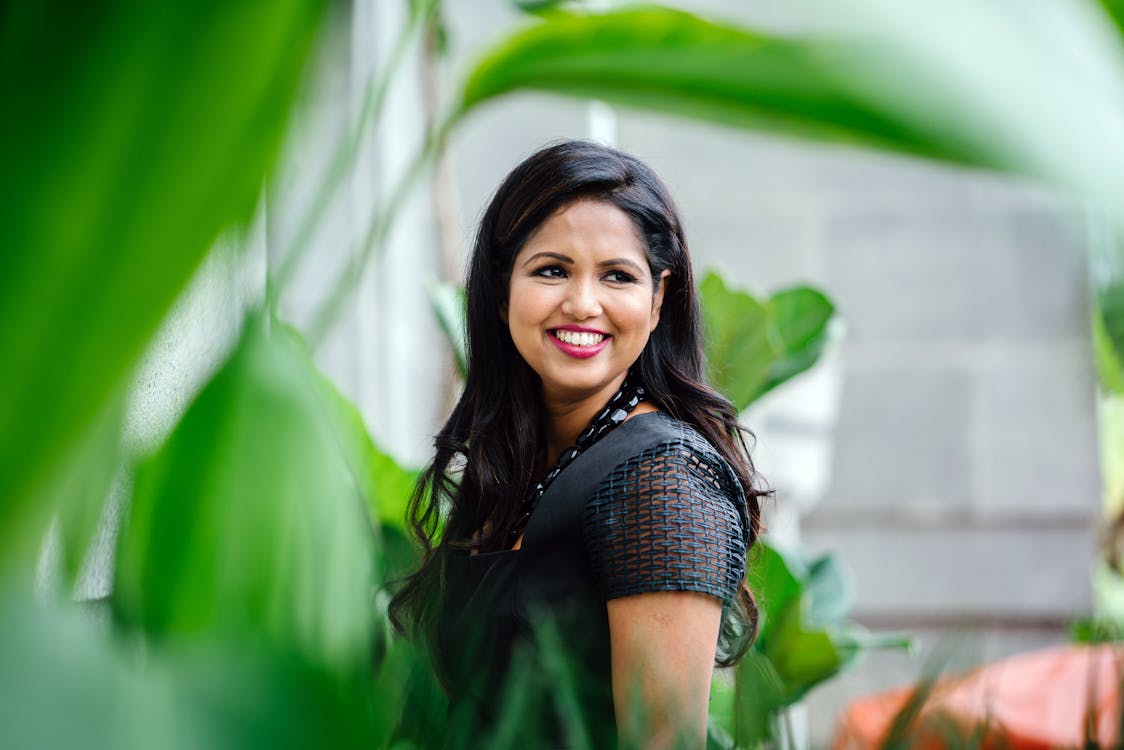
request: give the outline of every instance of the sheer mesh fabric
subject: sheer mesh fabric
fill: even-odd
[[[707,593],[729,603],[734,597],[745,570],[748,525],[738,480],[727,464],[708,443],[687,427],[680,438],[657,446],[618,466],[599,487],[584,509],[583,527],[588,557],[605,599],[657,591],[693,591]]]

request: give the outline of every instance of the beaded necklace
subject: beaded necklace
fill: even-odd
[[[563,451],[557,463],[543,479],[529,488],[520,506],[520,515],[510,531],[508,540],[509,546],[514,544],[525,529],[540,499],[559,474],[582,453],[616,427],[621,424],[645,397],[646,392],[643,386],[633,382],[633,377],[630,373],[618,391],[578,437],[575,444]]]

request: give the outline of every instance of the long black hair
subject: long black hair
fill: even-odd
[[[518,353],[500,311],[505,307],[514,258],[535,230],[558,209],[582,198],[611,203],[631,217],[643,240],[653,280],[669,269],[660,319],[632,370],[647,390],[649,400],[667,414],[692,426],[720,452],[741,480],[750,525],[749,540],[751,547],[760,532],[760,488],[733,405],[706,384],[701,318],[684,231],[675,205],[662,181],[641,161],[616,149],[588,141],[572,140],[546,146],[516,166],[498,187],[479,224],[467,280],[467,371],[463,394],[435,441],[436,453],[419,480],[408,509],[411,532],[425,551],[419,569],[402,581],[390,604],[390,619],[400,631],[416,630],[431,638],[437,622],[445,559],[451,551],[475,548],[485,551],[503,549],[518,515],[521,499],[542,459],[541,381]],[[743,579],[736,602],[727,615],[716,660],[722,666],[734,663],[749,646],[756,632],[757,606]]]

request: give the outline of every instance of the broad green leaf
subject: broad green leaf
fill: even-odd
[[[137,468],[135,492],[118,545],[114,604],[120,620],[137,625],[159,641],[210,640],[220,637],[247,639],[346,673],[368,661],[373,612],[371,571],[373,532],[323,401],[320,378],[308,353],[282,324],[267,330],[266,319],[250,318],[234,355],[206,386],[162,448]]]
[[[828,326],[835,308],[823,294],[813,289],[801,287],[780,291],[763,303],[744,292],[728,288],[720,275],[710,271],[700,286],[701,303],[707,336],[706,347],[711,382],[741,410],[768,391],[809,368],[819,359],[828,336]]]
[[[327,675],[298,661],[274,656],[264,657],[251,646],[209,643],[181,652],[147,647],[143,653],[99,627],[92,627],[93,620],[68,606],[46,606],[29,595],[17,596],[6,591],[0,598],[0,691],[10,699],[0,702],[0,747],[45,750],[131,750],[208,748],[212,750],[248,750],[273,748],[370,747],[361,691],[350,686],[346,691]]]
[[[361,491],[369,511],[372,524],[376,527],[388,526],[406,532],[406,509],[419,475],[417,470],[404,468],[374,442],[357,407],[326,377],[321,374],[318,379],[324,394],[324,403],[337,431],[346,460]],[[292,335],[299,335],[293,330]]]
[[[1115,26],[1118,34],[1124,34],[1124,0],[1099,0],[1099,3],[1111,19]]]
[[[711,383],[741,411],[764,389],[770,367],[775,359],[775,346],[770,339],[767,309],[750,295],[728,289],[720,275],[710,272],[704,279],[700,287],[701,303],[706,333],[706,350]]]
[[[828,338],[828,325],[834,314],[834,306],[822,292],[808,287],[799,287],[775,293],[766,305],[770,310],[773,329],[775,333],[780,355],[771,365],[762,393],[811,368],[820,357]]]
[[[721,731],[716,739],[720,739],[729,734],[731,744],[735,730],[735,682],[729,678],[736,675],[717,671],[712,674],[708,712],[708,723],[711,728],[717,728]]]
[[[97,417],[86,434],[81,437],[72,459],[60,467],[37,502],[49,507],[56,507],[63,572],[67,586],[72,587],[84,561],[105,504],[109,495],[114,477],[122,466],[121,439],[124,420],[125,400],[119,395],[110,399],[104,411]]]
[[[536,89],[669,113],[735,126],[867,145],[903,152],[972,163],[982,158],[975,144],[954,134],[940,140],[869,93],[863,82],[838,75],[838,66],[878,60],[879,44],[868,39],[781,36],[711,22],[686,12],[665,7],[649,6],[592,14],[553,11],[541,22],[516,32],[486,52],[472,69],[464,88],[459,112],[464,113],[493,98],[519,89]],[[901,76],[913,72],[899,68]]]
[[[419,471],[404,468],[376,444],[368,431],[361,411],[322,373],[317,371],[317,382],[320,386],[323,408],[332,421],[333,428],[349,470],[361,493],[378,540],[372,560],[375,580],[382,582],[395,579],[412,571],[418,561],[417,549],[408,536],[406,515],[408,503],[418,480]],[[306,347],[301,333],[290,325],[285,325],[286,334]]]
[[[463,287],[454,284],[432,283],[428,288],[430,302],[439,323],[455,356],[458,372],[463,380],[467,371],[466,304],[465,291]]]
[[[785,686],[772,661],[761,653],[752,650],[747,652],[736,668],[735,707],[735,745],[740,748],[757,747],[758,743],[771,737],[773,719],[787,704]]]
[[[764,654],[768,657],[784,687],[786,704],[798,700],[817,684],[835,675],[843,665],[843,658],[828,631],[807,625],[804,600],[797,600],[789,603],[780,614],[774,624],[770,641],[764,646]]]
[[[751,553],[746,576],[747,582],[757,601],[760,620],[756,645],[759,649],[770,642],[773,623],[788,606],[802,596],[805,588],[804,578],[805,572],[798,560],[782,552],[767,540],[761,539],[755,545]]]
[[[854,603],[854,581],[837,555],[831,554],[819,557],[808,565],[808,577],[805,584],[809,604],[806,616],[809,625],[827,627],[842,625],[850,613]]]
[[[323,0],[229,3],[112,1],[93,3],[29,0],[5,4],[0,17],[0,158],[0,351],[5,352],[0,374],[0,548],[9,546],[12,538],[37,533],[51,509],[31,506],[54,474],[80,450],[78,443],[126,380],[165,314],[221,231],[250,217],[265,176],[274,162],[290,106],[325,4]]]
[[[732,733],[721,724],[713,719],[713,704],[712,702],[712,711],[708,716],[706,746],[706,750],[736,750],[734,739]]]

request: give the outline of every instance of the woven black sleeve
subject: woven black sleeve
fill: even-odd
[[[692,591],[708,593],[728,603],[733,599],[745,571],[748,523],[739,483],[731,469],[709,444],[693,433],[685,433],[683,438],[649,449],[617,467],[589,500],[584,510],[583,528],[589,560],[606,600],[635,594],[658,591]]]

